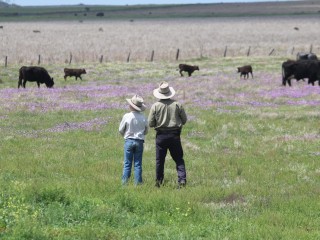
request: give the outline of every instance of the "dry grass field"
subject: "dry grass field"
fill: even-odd
[[[320,44],[319,25],[320,1],[289,1],[287,2],[235,3],[226,3],[187,5],[153,5],[113,7],[90,6],[90,11],[82,5],[66,8],[26,8],[4,7],[0,8],[0,16],[2,20],[0,32],[0,64],[7,55],[8,64],[37,64],[40,55],[42,64],[62,64],[70,61],[70,54],[72,54],[72,63],[81,63],[98,62],[103,55],[103,61],[126,61],[130,52],[130,61],[149,61],[154,50],[154,61],[170,61],[176,58],[177,49],[180,50],[179,60],[207,57],[223,57],[227,47],[227,57],[240,56],[266,56],[270,54],[283,57],[292,57],[299,51],[308,51],[319,52]],[[35,15],[42,11],[48,13],[47,20],[41,20]],[[105,12],[105,17],[98,20],[95,16],[96,10]],[[9,13],[17,14],[21,17],[4,19]],[[54,19],[54,10],[59,13]],[[23,15],[29,16],[23,22]]]
[[[1,31],[0,40],[0,46],[1,58],[8,57],[8,64],[37,64],[39,54],[43,64],[52,64],[69,62],[70,52],[73,56],[72,63],[97,62],[103,54],[103,61],[126,61],[130,51],[130,61],[150,61],[151,53],[154,49],[154,61],[175,60],[177,49],[180,49],[180,60],[204,57],[222,57],[227,46],[227,56],[246,56],[250,47],[250,56],[268,56],[274,48],[273,55],[289,57],[299,51],[309,51],[312,44],[313,52],[318,53],[320,47],[319,22],[316,17],[305,17],[298,17],[230,18],[187,19],[147,20],[125,21],[110,21],[64,22],[13,22],[3,23],[4,27]],[[36,34],[34,30],[41,31]]]

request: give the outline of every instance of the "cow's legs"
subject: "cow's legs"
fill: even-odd
[[[308,84],[310,84],[311,83],[313,87],[314,85],[315,80],[314,76],[310,76],[308,79]]]
[[[40,82],[37,81],[38,88],[40,88]]]
[[[180,71],[179,71],[181,76],[183,76],[182,71],[181,69]]]
[[[286,80],[283,76],[282,81],[282,85],[285,86],[286,86]]]
[[[22,87],[22,81],[23,80],[19,79],[18,83],[18,87],[19,89],[21,85]]]
[[[26,86],[26,80],[24,80],[23,83],[23,88],[27,87]]]

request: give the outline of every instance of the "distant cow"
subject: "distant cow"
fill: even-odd
[[[195,70],[198,70],[199,72],[199,67],[197,66],[193,66],[185,64],[179,64],[179,69],[178,69],[181,75],[182,76],[183,76],[182,72],[185,71],[183,72],[187,72],[189,77],[190,77]]]
[[[48,87],[46,88],[52,88],[54,84],[53,78],[51,78],[47,71],[47,70],[42,67],[35,66],[25,67],[27,66],[22,66],[19,70],[19,76],[18,87],[19,89],[22,85],[24,89],[27,81],[34,82],[36,82],[38,86],[38,88],[40,88],[40,84],[44,84],[43,83]],[[22,81],[23,79],[23,83]]]
[[[317,54],[311,53],[298,52],[296,58],[296,60],[318,60],[317,56],[315,55]]]
[[[86,70],[84,69],[76,69],[64,68],[64,80],[65,78],[65,81],[68,76],[70,77],[74,76],[76,79],[77,81],[78,76],[82,81],[81,74],[86,74]]]
[[[95,15],[98,17],[103,17],[104,15],[104,13],[103,12],[99,12]]]
[[[253,75],[252,66],[250,65],[246,65],[244,66],[236,68],[238,69],[238,73],[240,73],[240,79],[243,75],[245,80],[246,78],[246,76],[248,80],[249,74],[250,72],[253,79]]]
[[[291,85],[291,79],[295,79],[298,81],[305,78],[308,78],[308,84],[310,84],[310,82],[313,86],[315,82],[320,79],[320,62],[316,60],[301,60],[297,61],[289,60],[287,61],[282,63],[282,85],[286,85],[287,82],[290,87]],[[319,84],[320,86],[320,81]]]

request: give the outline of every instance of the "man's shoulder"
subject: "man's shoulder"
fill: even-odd
[[[183,105],[178,101],[174,99],[169,99],[172,100],[168,102],[168,104],[180,107]]]
[[[153,103],[151,107],[152,108],[153,108],[161,104],[164,104],[159,101],[158,101],[154,103]]]

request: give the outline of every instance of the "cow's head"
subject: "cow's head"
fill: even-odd
[[[52,88],[54,84],[53,78],[49,78],[49,80],[45,82],[45,84],[47,87],[48,88]]]
[[[198,66],[194,66],[194,69],[199,71],[199,67]]]
[[[83,73],[81,74],[86,74],[86,70],[84,69],[83,68],[81,72]]]

